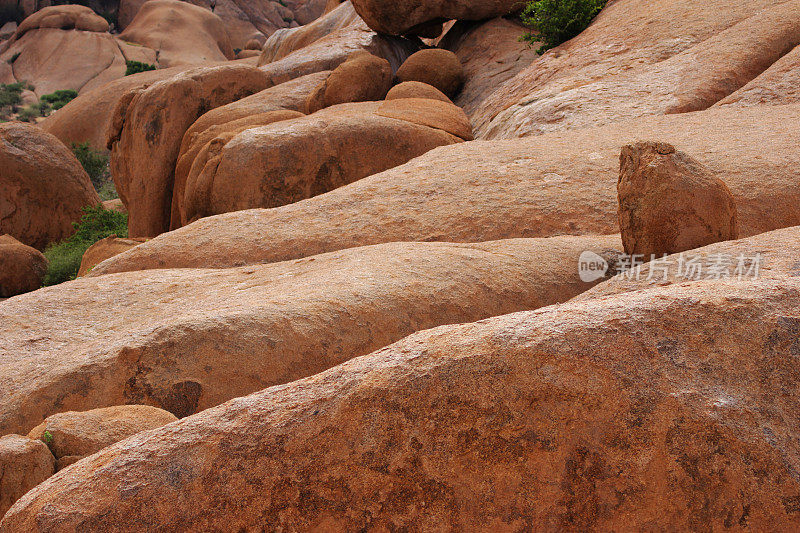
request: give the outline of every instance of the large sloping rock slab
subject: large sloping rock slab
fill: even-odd
[[[118,444],[58,474],[27,494],[5,515],[2,531],[42,531],[176,529],[187,523],[198,529],[339,530],[540,530],[575,531],[794,530],[800,520],[799,441],[797,338],[800,280],[772,281],[755,283],[709,282],[688,287],[675,286],[429,330],[318,375],[232,401],[188,419]]]
[[[206,152],[196,158],[188,175],[184,199],[180,206],[181,221],[185,223],[211,215],[259,207],[267,208],[285,205],[321,194],[376,173],[401,165],[437,147],[460,142],[472,133],[469,121],[461,109],[452,104],[428,99],[404,99],[381,102],[367,102],[336,105],[308,116],[278,122],[265,126],[223,134],[209,141]]]
[[[396,35],[403,34],[420,26],[452,19],[471,20],[480,20],[505,15],[521,9],[524,5],[518,0],[409,0],[402,1],[381,0],[351,0],[358,13],[375,32]]]
[[[585,300],[666,285],[681,284],[709,279],[745,279],[762,278],[779,279],[789,277],[800,278],[800,226],[768,232],[745,239],[717,243],[680,254],[676,254],[639,265],[635,270],[620,274],[575,298],[575,300]]]
[[[578,257],[586,248],[605,255],[621,253],[619,236],[604,237],[564,237],[542,240],[514,240],[472,245],[437,243],[396,243],[345,251],[287,263],[220,270],[170,270],[81,279],[5,301],[0,310],[0,433],[28,431],[49,415],[66,410],[80,410],[131,403],[156,405],[182,417],[272,385],[289,382],[383,347],[416,331],[438,325],[464,322],[565,301],[592,286],[578,279]]]
[[[120,36],[120,40],[149,47],[158,52],[157,64],[162,68],[234,59],[233,47],[224,22],[208,9],[177,0],[149,0],[143,4],[130,24]]]
[[[0,235],[9,234],[24,244],[42,250],[50,243],[65,239],[74,233],[73,223],[80,221],[83,208],[98,205],[100,200],[88,176],[72,152],[54,136],[34,126],[18,122],[0,124]]]
[[[252,66],[230,64],[191,69],[148,86],[130,88],[117,103],[109,132],[108,147],[112,150],[111,169],[117,189],[129,213],[129,237],[153,237],[169,229],[175,167],[183,137],[188,128],[202,115],[209,110],[261,91],[271,85],[263,72]]]
[[[693,0],[615,0],[604,9],[590,27],[577,37],[538,59],[522,72],[507,82],[481,104],[473,115],[478,138],[509,138],[522,134],[528,105],[606,78],[629,75],[649,68],[692,48],[702,52],[704,42],[739,22],[764,10],[782,6],[770,0],[756,0],[752,2],[739,2],[735,0],[711,0],[700,2]],[[696,83],[691,79],[682,80],[676,85],[669,85],[674,78],[669,72],[664,72],[670,76],[662,80],[653,77],[654,86],[647,89],[631,84],[645,91],[633,97],[646,104],[644,97],[651,92],[663,94],[664,84],[675,89]],[[732,42],[732,48],[719,58],[705,56],[712,61],[724,61],[729,54],[734,58],[760,53],[761,45],[757,43],[752,50],[737,50]],[[742,36],[747,41],[748,32],[761,32],[764,28],[745,26]],[[566,110],[567,115],[580,115],[580,105]],[[609,114],[619,107],[618,103],[608,109]],[[681,63],[690,73],[693,65]],[[705,73],[694,73],[702,79],[707,79]],[[779,21],[779,27],[794,20]],[[554,116],[561,121],[561,114]],[[589,104],[595,105],[593,97]]]
[[[800,1],[787,1],[758,13],[717,34],[703,42],[664,61],[570,89],[555,92],[551,86],[538,87],[523,101],[498,114],[490,126],[481,129],[480,135],[485,138],[510,138],[575,128],[601,125],[641,116],[681,113],[706,109],[751,81],[800,43]]]
[[[731,106],[782,105],[800,102],[800,45],[777,61],[768,69],[759,76],[740,89],[716,104],[718,106]]]
[[[284,260],[344,248],[381,242],[438,240],[469,242],[518,237],[538,237],[565,234],[609,234],[618,232],[616,183],[619,175],[619,158],[621,147],[646,135],[669,143],[700,161],[732,191],[738,208],[740,236],[745,237],[783,227],[800,225],[800,184],[798,180],[800,131],[792,125],[800,119],[800,106],[770,106],[758,108],[709,110],[704,112],[644,119],[605,127],[501,142],[472,142],[437,149],[402,166],[364,179],[316,198],[272,210],[253,210],[207,218],[154,240],[98,266],[93,274],[162,267],[221,266]]]

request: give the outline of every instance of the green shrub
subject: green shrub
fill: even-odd
[[[537,32],[536,34],[530,33],[525,34],[521,39],[530,43],[539,42],[544,43],[536,52],[540,54],[573,38],[586,29],[592,21],[606,5],[607,0],[533,0],[527,4],[521,16],[523,23]]]
[[[133,61],[129,60],[125,62],[127,67],[126,76],[135,74],[143,72],[156,70],[156,66],[138,61]]]
[[[68,89],[66,90],[58,90],[55,92],[50,94],[44,95],[40,98],[40,103],[45,103],[50,110],[57,110],[63,107],[72,100],[76,98],[79,94],[74,90]]]
[[[44,282],[45,286],[56,285],[76,278],[83,255],[90,246],[100,240],[113,235],[126,238],[128,232],[127,225],[127,215],[114,211],[104,209],[102,206],[84,208],[84,214],[80,222],[75,224],[76,233],[68,239],[60,243],[48,247],[44,254],[49,262],[48,269]]]
[[[109,175],[108,168],[109,160],[109,156],[105,153],[93,150],[90,146],[88,142],[77,144],[72,142],[72,150],[76,157],[88,174],[96,190],[98,190],[108,181]]]
[[[20,121],[27,122],[35,122],[35,119],[46,115],[49,108],[48,104],[40,102],[41,103],[29,105],[19,110],[17,119]]]
[[[17,83],[0,85],[0,108],[19,105],[22,101],[21,94],[25,87],[24,83],[19,82]]]

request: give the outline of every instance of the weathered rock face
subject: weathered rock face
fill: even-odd
[[[549,99],[563,92],[565,111],[549,118],[558,118],[557,127],[563,127],[565,121],[584,116],[584,111],[572,97],[578,94],[567,92],[606,79],[619,79],[644,72],[683,52],[700,54],[696,60],[686,55],[687,62],[672,62],[671,66],[681,69],[683,78],[675,79],[672,73],[664,72],[664,80],[650,79],[653,86],[648,89],[638,82],[627,80],[628,89],[617,95],[612,94],[613,88],[594,87],[600,93],[590,98],[586,113],[598,117],[597,99],[609,98],[604,121],[612,120],[614,111],[623,110],[625,95],[637,90],[635,97],[646,108],[652,110],[656,99],[663,104],[664,93],[673,90],[677,100],[705,83],[708,90],[721,85],[708,81],[712,72],[719,74],[718,80],[725,79],[725,64],[729,75],[755,75],[742,64],[734,65],[749,52],[771,54],[773,49],[764,38],[756,45],[744,43],[749,37],[769,29],[784,28],[795,19],[787,12],[782,21],[749,21],[742,26],[741,40],[731,39],[729,51],[722,45],[716,58],[706,42],[735,25],[755,15],[764,16],[767,10],[792,7],[786,2],[778,5],[768,0],[740,3],[723,0],[710,0],[702,3],[689,0],[659,0],[645,3],[638,0],[618,0],[609,4],[586,31],[577,37],[538,59],[522,72],[507,82],[481,104],[475,112],[471,112],[479,138],[509,138],[531,133],[543,125],[535,116],[528,117],[527,104]],[[729,86],[726,91],[737,90],[737,86]],[[647,84],[646,75],[638,81]],[[629,31],[632,26],[640,29],[635,32]],[[702,89],[691,97],[704,94]]]
[[[45,480],[55,472],[55,459],[43,442],[18,435],[5,435],[0,438],[0,520],[13,503],[31,489]]]
[[[413,98],[418,98],[438,100],[445,102],[452,103],[452,101],[443,93],[434,87],[425,83],[413,81],[403,82],[393,87],[387,94],[385,99],[389,100]]]
[[[95,453],[109,446],[141,432],[161,427],[178,419],[170,413],[155,407],[139,405],[126,405],[98,409],[82,412],[63,412],[50,416],[28,434],[29,438],[44,441],[57,460],[67,457],[78,459]]]
[[[139,73],[112,81],[92,90],[82,92],[78,97],[39,124],[46,131],[54,135],[67,145],[88,142],[94,150],[103,151],[107,150],[107,133],[110,128],[115,108],[120,99],[128,90],[138,87],[146,87],[158,81],[169,78],[190,67],[176,67],[169,69],[163,69]]]
[[[750,282],[714,282],[657,289],[430,330],[316,376],[239,399],[113,447],[57,475],[24,496],[2,521],[3,531],[69,531],[91,529],[177,528],[188,522],[201,529],[373,529],[536,530],[720,530],[734,528],[793,530],[798,520],[798,400],[792,391],[799,380],[795,359],[800,280]]]
[[[0,298],[6,298],[33,291],[41,287],[47,268],[48,263],[43,254],[34,248],[24,245],[9,235],[0,235]]]
[[[392,84],[393,76],[391,66],[387,60],[363,51],[354,53],[343,63],[336,68],[332,72],[309,97],[305,111],[309,114],[334,105],[347,103],[380,100],[384,99]]]
[[[210,161],[212,166],[219,164],[219,153],[226,143],[244,131],[282,121],[306,116],[298,111],[280,110],[252,115],[211,127],[194,136],[191,143],[186,143],[189,133],[185,136],[182,150],[177,163],[172,205],[171,228],[177,228],[189,222],[184,218],[189,207],[185,198],[187,194],[187,182],[191,183],[191,205],[199,203],[205,206],[206,201],[199,199],[208,197],[212,183],[197,179]]]
[[[722,106],[782,105],[800,102],[800,45],[777,61],[768,69],[749,83],[715,105]]]
[[[114,38],[108,32],[108,22],[87,7],[75,5],[45,7],[23,21],[12,39],[0,48],[0,63],[11,66],[5,75],[0,74],[0,82],[5,83],[24,81],[33,86],[38,97],[64,89],[72,89],[78,91],[90,90],[112,80],[123,76],[125,72],[125,57]]]
[[[370,175],[398,166],[439,146],[460,142],[471,135],[471,127],[465,113],[454,105],[434,100],[417,99],[337,105],[309,116],[216,137],[201,156],[195,159],[187,179],[185,195],[181,207],[181,221],[188,222],[211,215],[259,207],[277,207],[319,195]]]
[[[372,31],[356,16],[347,12],[347,3],[307,28],[299,28],[283,35],[282,39],[278,36],[266,43],[259,65],[276,84],[309,74],[336,68],[355,52],[366,51],[389,62],[394,73],[408,57],[419,49],[418,42],[391,36],[379,35]]]
[[[697,113],[643,119],[604,127],[501,142],[474,142],[439,148],[404,165],[300,203],[271,210],[256,210],[211,217],[146,243],[95,268],[95,274],[150,268],[207,266],[212,267],[285,260],[343,248],[381,242],[439,240],[469,242],[508,238],[568,234],[609,234],[619,232],[617,183],[621,147],[637,140],[643,131],[692,155],[724,182],[736,198],[740,235],[744,237],[780,228],[800,225],[800,186],[798,180],[800,132],[790,124],[800,119],[800,105],[734,109],[720,108]]]
[[[177,0],[148,0],[141,7],[133,20],[119,37],[123,41],[140,44],[158,51],[157,63],[160,68],[228,60],[234,58],[233,47],[223,21],[208,9]]]
[[[455,19],[466,20],[480,20],[505,15],[521,9],[523,5],[517,0],[453,0],[449,1],[427,0],[412,0],[400,2],[384,0],[352,0],[354,7],[358,13],[374,31],[394,35],[400,35],[412,31],[417,27],[424,26],[432,22]]]
[[[265,74],[256,68],[243,65],[223,65],[189,70],[145,88],[133,88],[123,95],[117,105],[109,135],[109,147],[112,151],[111,170],[119,193],[129,212],[129,236],[134,237],[153,237],[169,229],[175,167],[184,134],[196,119],[207,111],[265,89],[269,84]]]
[[[468,245],[437,243],[394,243],[333,253],[293,262],[220,270],[168,270],[80,279],[6,301],[0,307],[0,353],[6,354],[0,365],[0,432],[27,432],[53,413],[133,403],[158,406],[182,417],[245,394],[313,374],[356,356],[363,355],[422,329],[450,323],[460,323],[564,301],[593,286],[579,280],[576,264],[583,250],[615,255],[622,252],[618,236],[604,237],[561,237],[543,240],[511,240]]]
[[[78,277],[84,276],[95,266],[103,261],[133,248],[146,240],[141,238],[135,239],[120,238],[113,235],[97,242],[87,249],[83,256],[78,274]]]
[[[530,45],[520,41],[520,37],[528,30],[517,23],[501,17],[480,23],[459,21],[445,35],[439,46],[455,53],[463,69],[464,84],[455,102],[470,116],[477,110],[481,103],[493,93],[505,82],[518,74],[539,57],[536,52],[536,44]]]
[[[686,153],[676,151],[675,147],[666,143],[639,142],[623,147],[620,157],[620,175],[617,187],[619,199],[619,223],[626,252],[631,255],[640,255],[647,259],[689,250],[717,242],[738,238],[737,212],[734,197],[723,181]]]
[[[98,205],[100,201],[86,173],[71,151],[55,137],[34,126],[16,122],[0,124],[0,234],[9,234],[24,244],[43,250],[47,244],[64,239],[74,232],[72,223],[81,220],[83,207]]]
[[[645,262],[632,271],[620,274],[577,296],[574,300],[585,300],[672,284],[682,284],[709,279],[726,279],[745,280],[758,278],[779,279],[800,277],[800,226],[763,233],[746,239],[717,243],[693,250],[689,253],[674,255],[658,259],[655,263]]]
[[[452,98],[461,86],[464,80],[463,68],[457,56],[448,50],[436,49],[426,49],[415,53],[406,60],[397,72],[397,77],[400,82],[416,81],[431,85]]]
[[[318,19],[304,26],[296,28],[278,30],[269,37],[262,49],[262,54],[259,64],[264,65],[281,59],[300,49],[305,47],[340,29],[359,24],[361,21],[349,1],[344,3]]]

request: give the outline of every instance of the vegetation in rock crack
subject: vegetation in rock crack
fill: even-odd
[[[49,445],[53,442],[53,436],[49,431],[45,430],[42,436],[42,441]]]
[[[77,91],[70,89],[63,90],[58,90],[51,94],[43,95],[40,99],[40,103],[44,103],[48,105],[49,110],[55,111],[63,107],[72,100],[76,98],[78,95]]]
[[[0,116],[10,112],[16,111],[15,107],[22,103],[21,92],[26,89],[24,82],[19,82],[17,83],[0,85]]]
[[[128,231],[128,215],[119,212],[105,209],[101,206],[84,208],[84,214],[80,222],[74,224],[76,233],[66,240],[48,247],[44,254],[49,261],[48,270],[45,277],[44,286],[54,285],[75,279],[79,270],[82,257],[86,250],[93,244],[100,240],[113,235],[120,237],[127,237]]]
[[[83,143],[73,143],[71,147],[74,154],[89,176],[95,189],[103,201],[114,199],[118,197],[109,169],[109,156],[104,152],[93,150],[87,141]]]
[[[127,67],[125,75],[126,76],[148,71],[157,70],[155,65],[137,61],[129,60],[125,62]]]
[[[530,44],[537,43],[543,43],[536,53],[541,54],[575,37],[587,28],[592,21],[606,5],[607,0],[533,0],[527,4],[521,15],[522,22],[527,26],[533,29],[535,33],[528,32],[520,38]]]

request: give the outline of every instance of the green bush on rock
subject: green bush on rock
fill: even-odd
[[[528,3],[523,11],[521,16],[523,23],[537,32],[524,34],[521,39],[530,43],[540,42],[544,44],[536,52],[541,54],[575,37],[588,27],[592,21],[606,5],[607,0],[533,0]]]
[[[125,75],[126,76],[148,71],[156,70],[156,66],[149,64],[137,61],[129,60],[125,62],[127,67]]]
[[[127,215],[116,211],[106,210],[101,206],[84,208],[84,214],[80,222],[74,224],[76,232],[73,236],[62,242],[48,247],[44,254],[49,262],[48,269],[44,281],[45,286],[54,285],[75,279],[79,270],[83,255],[90,246],[100,240],[113,235],[126,238],[128,231],[128,224]]]

